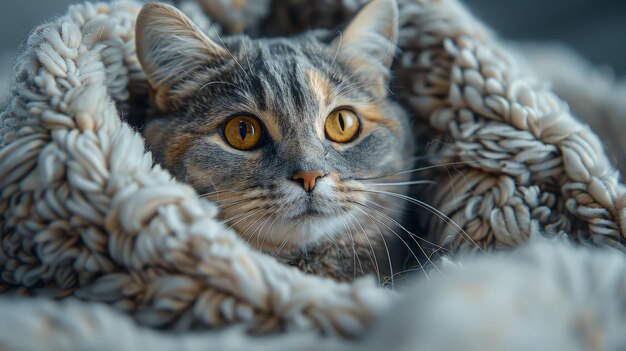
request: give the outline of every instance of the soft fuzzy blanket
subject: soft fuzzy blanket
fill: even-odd
[[[0,299],[0,347],[30,349],[144,348],[237,349],[252,345],[269,349],[349,349],[367,343],[373,350],[393,346],[397,349],[617,349],[623,344],[626,262],[616,250],[576,249],[567,244],[539,243],[517,252],[473,259],[460,266],[444,260],[452,267],[398,294],[378,288],[367,278],[348,285],[304,274],[248,247],[237,235],[216,220],[217,208],[153,163],[141,137],[126,122],[139,113],[133,99],[145,93],[145,79],[134,52],[134,20],[142,4],[132,2],[73,5],[66,15],[35,29],[18,58],[9,105],[0,120],[0,289],[10,296]],[[597,135],[570,114],[568,107],[533,72],[534,64],[505,46],[455,0],[401,0],[400,54],[394,67],[396,93],[413,116],[422,141],[435,141],[425,151],[439,162],[454,164],[453,168],[438,167],[432,175],[440,184],[433,193],[423,195],[435,212],[422,220],[431,223],[427,239],[443,244],[453,252],[511,247],[543,237],[569,238],[585,245],[611,246],[623,250],[621,239],[625,234],[626,192]],[[224,32],[289,33],[308,27],[327,26],[349,16],[359,6],[359,0],[255,2],[221,0],[179,4],[202,26],[214,26]],[[213,329],[201,334],[159,334],[147,326],[182,331]],[[288,331],[261,341],[243,332],[253,332]],[[18,294],[70,300],[64,303],[17,298]],[[299,13],[297,22],[285,14]],[[350,342],[335,336],[357,338]]]

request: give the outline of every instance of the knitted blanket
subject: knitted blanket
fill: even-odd
[[[145,92],[145,78],[134,53],[134,20],[142,4],[130,2],[73,5],[65,15],[34,30],[18,59],[9,104],[0,121],[0,291],[13,296],[0,299],[0,344],[9,347],[75,349],[92,347],[90,335],[103,342],[98,347],[167,349],[181,343],[192,349],[222,344],[221,349],[243,347],[348,349],[357,345],[332,335],[367,340],[373,337],[409,349],[455,349],[471,339],[483,350],[493,338],[503,342],[494,346],[541,345],[547,349],[620,345],[619,326],[624,326],[623,315],[607,313],[586,317],[584,300],[599,299],[598,311],[622,305],[626,262],[616,252],[574,249],[568,245],[538,243],[518,253],[473,259],[464,267],[452,267],[451,273],[397,294],[379,288],[368,278],[347,284],[304,274],[252,249],[217,219],[217,208],[153,162],[141,136],[125,122],[139,113],[133,99]],[[441,184],[422,198],[433,212],[422,220],[430,224],[427,239],[444,245],[454,253],[517,246],[535,237],[567,237],[581,243],[622,248],[621,239],[625,234],[626,192],[597,135],[570,114],[568,107],[521,60],[455,0],[401,0],[400,54],[394,67],[396,93],[413,117],[422,142],[438,141],[424,151],[441,163],[454,164],[454,168],[435,167],[432,176]],[[202,0],[179,4],[200,26],[212,26],[226,33],[246,30],[252,33],[291,33],[306,28],[332,25],[354,13],[360,0],[255,2]],[[83,303],[25,302],[15,295],[78,299]],[[144,327],[183,331],[212,329],[208,334],[179,336],[161,335]],[[244,333],[279,332],[288,332],[260,342]],[[541,336],[539,344],[518,343],[524,334]],[[545,333],[545,326],[563,325],[552,334]],[[566,268],[571,281],[557,281]],[[494,303],[486,315],[479,306]],[[452,341],[445,331],[463,336]],[[585,331],[580,338],[571,336],[572,331]],[[297,22],[285,14],[299,13]],[[611,275],[599,276],[609,266]]]

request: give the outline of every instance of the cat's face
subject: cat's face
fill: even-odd
[[[371,201],[380,202],[375,193],[367,193],[380,181],[408,168],[411,153],[410,130],[406,116],[399,107],[388,98],[386,83],[397,23],[385,23],[396,19],[395,7],[371,28],[362,23],[382,8],[364,9],[338,40],[325,42],[323,33],[309,33],[296,38],[252,40],[246,37],[225,38],[219,45],[200,33],[169,7],[158,5],[138,21],[138,53],[153,89],[159,116],[148,122],[145,131],[147,141],[157,157],[177,178],[190,184],[199,192],[220,206],[222,218],[253,244],[260,246],[299,246],[333,237],[353,226],[370,220],[366,214]],[[177,52],[171,47],[186,33],[190,38],[184,38]],[[167,32],[176,32],[177,38],[168,37]],[[166,24],[176,27],[165,30]],[[377,3],[392,3],[386,0]]]

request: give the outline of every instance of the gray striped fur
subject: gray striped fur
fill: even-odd
[[[198,192],[222,207],[221,214],[251,244],[271,252],[300,250],[319,251],[327,255],[346,257],[330,264],[347,268],[345,274],[333,274],[340,279],[376,270],[387,271],[370,253],[383,251],[382,241],[391,233],[381,223],[388,216],[398,221],[401,204],[366,191],[387,189],[372,187],[371,183],[405,180],[405,176],[396,173],[410,168],[412,151],[411,129],[406,115],[388,93],[389,70],[397,36],[398,16],[395,1],[378,0],[367,5],[341,34],[323,30],[307,32],[294,37],[253,39],[243,35],[210,39],[175,9],[162,4],[146,6],[139,17],[137,32],[138,54],[152,88],[155,111],[146,126],[144,134],[156,158],[178,178],[191,184]],[[250,152],[233,149],[224,140],[222,126],[229,117],[241,113],[254,115],[262,121],[266,132],[261,145]],[[329,113],[342,106],[352,108],[361,117],[361,129],[355,141],[338,145],[324,136],[324,122]],[[327,174],[311,193],[307,193],[289,178],[295,171],[314,169]],[[317,250],[330,242],[338,249]],[[395,186],[390,188],[402,194],[407,188]]]

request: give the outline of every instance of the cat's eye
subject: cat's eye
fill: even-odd
[[[357,135],[360,128],[360,122],[358,117],[355,112],[347,109],[340,109],[331,113],[327,118],[325,122],[325,132],[328,139],[338,143],[344,143],[352,141]]]
[[[260,144],[262,137],[262,127],[260,121],[255,117],[247,115],[236,115],[227,121],[224,127],[224,136],[227,142],[233,147],[240,150],[249,150],[253,149]]]

